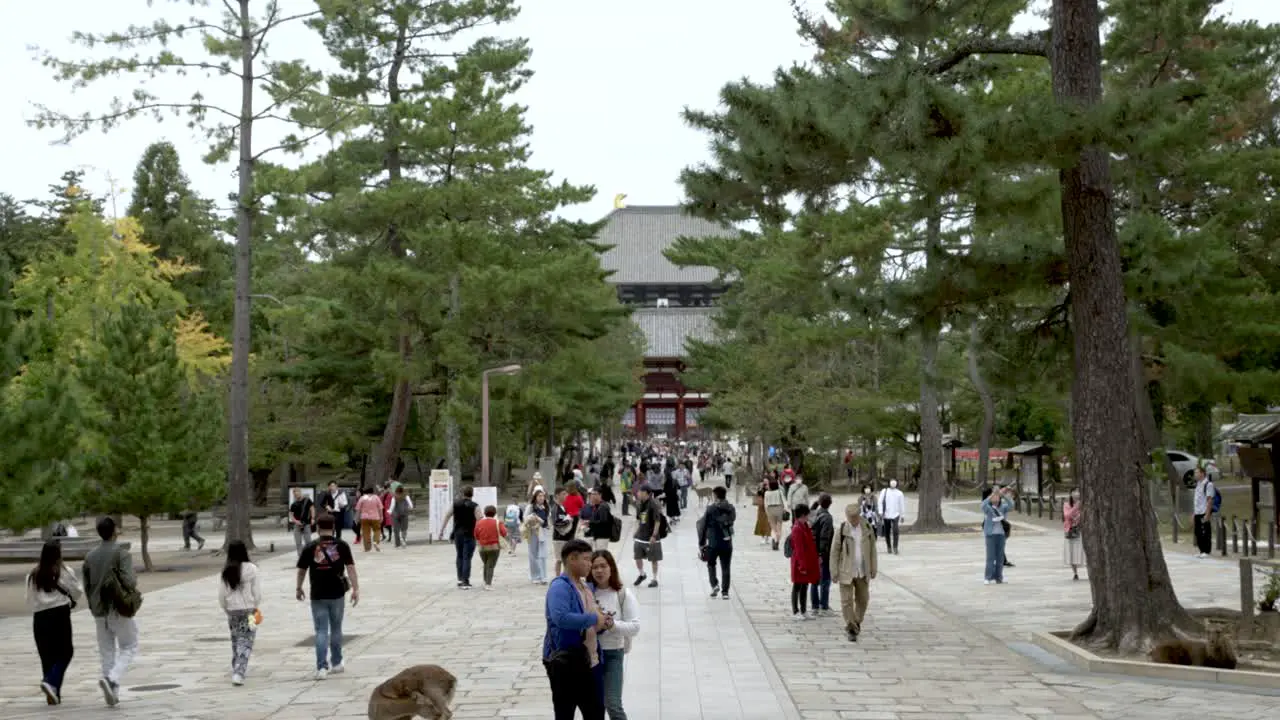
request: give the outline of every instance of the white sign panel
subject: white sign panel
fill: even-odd
[[[486,487],[473,487],[473,501],[478,505],[482,518],[484,507],[491,505],[498,509],[498,514],[502,515],[502,509],[498,508],[497,495],[497,487],[488,486]]]
[[[442,535],[446,537],[451,533],[452,521],[446,526],[444,522],[446,516],[452,508],[454,495],[452,478],[448,471],[443,469],[432,470],[429,482],[429,516],[430,540],[434,541]]]

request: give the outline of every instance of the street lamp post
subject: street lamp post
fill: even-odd
[[[490,375],[514,375],[522,370],[522,366],[517,363],[489,369],[482,372],[482,427],[481,470],[481,482],[486,486],[491,485],[490,468],[489,435],[489,379]]]

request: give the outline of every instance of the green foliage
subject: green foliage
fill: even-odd
[[[81,383],[93,401],[86,425],[94,439],[86,473],[91,479],[86,488],[90,505],[105,512],[129,513],[140,517],[211,506],[225,490],[225,463],[220,452],[225,429],[220,406],[212,392],[203,392],[189,386],[179,359],[172,325],[161,320],[153,309],[137,304],[122,304],[101,327],[100,342],[82,352],[78,362]]]
[[[175,148],[169,142],[157,142],[146,149],[134,173],[132,198],[126,214],[139,223],[144,241],[155,248],[155,256],[161,259],[179,261],[191,267],[188,273],[173,280],[173,288],[183,295],[191,306],[198,310],[225,334],[230,329],[232,288],[231,279],[232,258],[230,245],[220,240],[217,233],[217,221],[212,203],[196,195],[191,189]]]

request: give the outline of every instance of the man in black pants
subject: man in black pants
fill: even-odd
[[[600,661],[597,634],[613,627],[613,617],[607,614],[587,612],[582,598],[591,591],[582,582],[590,574],[592,547],[583,540],[573,539],[565,542],[560,559],[565,571],[551,582],[546,595],[545,610],[547,625],[542,654],[542,661],[550,682],[555,720],[574,720],[576,711],[581,710],[583,720],[604,720],[603,695],[595,678],[593,668]],[[596,632],[590,636],[593,647],[587,646],[588,629]]]
[[[728,600],[731,580],[730,571],[733,550],[732,537],[736,514],[736,508],[727,501],[727,491],[725,487],[717,486],[713,488],[714,500],[708,507],[698,525],[699,537],[699,546],[706,548],[705,556],[711,585],[711,598],[718,596]],[[716,565],[718,561],[721,577],[717,580]]]

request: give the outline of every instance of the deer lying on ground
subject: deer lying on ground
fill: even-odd
[[[1152,661],[1158,663],[1224,669],[1236,669],[1238,662],[1237,651],[1232,628],[1215,623],[1208,626],[1205,641],[1182,639],[1177,639],[1159,644],[1152,648],[1149,655]]]
[[[456,689],[457,680],[453,674],[436,665],[416,665],[402,671],[379,685],[372,693],[369,704],[368,715],[369,720],[411,720],[418,717],[428,720],[450,720],[453,716],[450,706]]]

